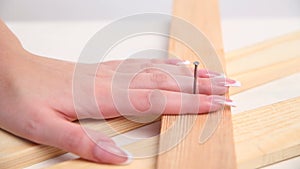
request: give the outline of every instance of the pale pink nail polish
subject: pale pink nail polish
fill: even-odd
[[[125,165],[131,163],[133,158],[132,157],[132,156],[128,151],[124,150],[118,146],[114,144],[104,142],[100,142],[96,145],[98,145],[96,148],[95,155],[100,158],[102,158],[100,157],[104,155],[101,152],[105,151],[111,154],[113,154],[120,157],[126,158],[128,159],[124,162],[120,164]]]
[[[127,160],[123,163],[121,164],[124,165],[130,164],[133,160],[133,158],[132,154],[125,150],[123,150],[127,155]]]
[[[187,60],[186,60],[182,62],[178,62],[176,65],[180,66],[181,65],[187,65],[191,64],[191,62]]]
[[[226,78],[226,75],[224,74],[220,74],[214,77],[215,78]]]
[[[205,75],[211,78],[213,78],[221,76],[221,74],[213,73],[209,73],[211,72],[205,74]]]
[[[225,87],[241,87],[241,82],[237,81],[230,82],[226,81],[224,84]]]
[[[226,99],[225,97],[223,98],[215,98],[214,97],[213,102],[216,103],[229,106],[234,107],[238,106],[237,105],[235,102],[229,99]]]
[[[237,104],[233,101],[226,101],[222,103],[222,104],[233,107],[237,107]]]

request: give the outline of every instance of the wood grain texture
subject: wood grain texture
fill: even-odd
[[[22,168],[26,166],[30,166],[31,165],[65,153],[65,152],[56,148],[51,147],[37,144],[24,140],[2,130],[0,130],[0,168],[3,169],[9,169]]]
[[[277,38],[272,39],[247,47],[237,50],[232,52],[226,53],[226,58],[227,70],[229,77],[237,79],[243,83],[242,87],[236,88],[232,88],[230,91],[230,95],[235,94],[246,90],[269,82],[278,79],[295,73],[300,72],[300,52],[299,48],[300,44],[300,30]]]
[[[50,167],[47,168],[50,169],[71,169],[69,168],[76,169],[86,169],[84,168],[91,169],[155,169],[156,159],[156,158],[152,157],[154,158],[139,159],[135,160],[129,165],[118,165],[120,166],[114,165],[109,165],[99,164],[87,161],[81,159],[73,160],[61,163],[57,165]]]
[[[239,169],[247,169],[258,168],[300,155],[300,97],[291,99],[245,112],[233,116],[232,120],[234,129],[234,139],[236,147],[237,163]],[[132,164],[125,166],[110,166],[92,163],[80,159],[68,161],[50,167],[50,169],[72,168],[73,169],[87,168],[124,169],[133,169],[137,168],[142,169],[154,169],[156,161],[155,158],[147,158],[143,159],[136,159]],[[142,149],[146,148],[146,151],[152,151],[158,148],[158,140],[152,140],[148,142],[138,142],[125,146],[128,150],[133,152]]]
[[[36,144],[25,140],[15,136],[0,129],[0,169],[21,168],[26,167],[34,164],[54,157],[65,153],[65,152],[56,148],[48,146]],[[82,121],[82,124],[87,127],[96,130],[98,130],[107,135],[111,137],[134,129],[145,125],[147,124],[138,123],[130,121],[124,118],[116,118],[109,120],[104,121],[94,120],[88,120]]]
[[[298,97],[257,109],[248,111],[235,115],[233,119],[238,165],[240,169],[248,169],[257,168],[278,162],[287,159],[300,155],[300,97]]]
[[[233,77],[243,82],[242,90],[235,88],[231,89],[231,93],[235,94],[254,87],[260,84],[264,84],[272,80],[278,79],[296,72],[300,72],[299,67],[300,63],[299,62],[300,50],[296,50],[300,44],[300,31],[275,38],[238,50],[226,53],[227,70],[230,77]],[[55,148],[36,144],[30,142],[0,130],[0,168],[19,168],[29,166],[31,165],[64,153],[64,152]],[[112,121],[115,121],[114,125],[120,127],[119,130],[127,131],[128,128],[134,129],[140,127],[140,126],[134,123],[128,123],[122,120],[113,119]],[[266,56],[268,58],[268,62],[263,62],[256,71],[252,66],[256,66],[256,64],[244,64],[249,63]],[[284,147],[290,144],[282,144],[277,147],[285,150],[287,154],[290,151],[289,147]],[[248,68],[248,69],[238,66],[238,62]],[[285,57],[290,57],[289,60],[277,60],[280,59],[285,59]],[[281,160],[288,159],[283,156]],[[280,56],[286,56],[284,57],[278,57]],[[239,160],[238,156],[236,160]],[[268,57],[273,56],[275,57]]]
[[[209,118],[210,114],[194,115],[184,115],[178,116],[164,115],[162,118],[162,123],[160,140],[159,145],[159,152],[157,164],[157,169],[168,169],[166,168],[179,169],[185,168],[192,169],[197,169],[201,168],[210,169],[218,169],[222,168],[227,169],[232,169],[236,168],[236,161],[233,138],[233,133],[230,108],[227,107],[222,111],[217,112],[213,118],[218,118],[220,115],[220,119],[214,120],[220,122],[215,124],[206,124],[206,120]],[[174,0],[173,7],[173,16],[181,18],[193,25],[206,36],[213,45],[219,58],[224,66],[225,66],[220,20],[218,5],[218,0]],[[200,56],[198,56],[190,49],[177,40],[171,38],[169,42],[169,52],[173,55],[178,56],[183,59],[192,61],[195,60],[199,60]],[[215,125],[217,129],[213,129],[212,134],[205,142],[200,144],[199,141],[201,131],[207,130],[205,125]],[[170,32],[171,36],[174,34],[174,30],[177,29],[173,19]],[[208,55],[210,48],[201,50],[206,50]],[[190,30],[183,29],[180,31],[188,31]],[[181,137],[183,141],[178,141]]]

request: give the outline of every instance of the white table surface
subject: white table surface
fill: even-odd
[[[14,21],[16,22],[7,22],[8,26],[12,29],[21,40],[25,47],[32,52],[41,55],[49,57],[67,60],[74,61],[79,57],[81,51],[86,43],[99,29],[110,21],[80,21],[74,22],[46,21],[26,22]],[[259,42],[272,37],[288,33],[296,30],[300,30],[300,19],[295,18],[269,19],[238,19],[224,20],[222,23],[223,35],[225,47],[225,51],[229,51]],[[266,105],[294,97],[300,96],[300,74],[296,74],[273,82],[241,93],[231,97],[238,103],[238,108],[233,108],[231,112],[236,113]],[[265,169],[300,169],[300,156],[280,163],[265,167]],[[35,165],[27,168],[33,169],[45,167],[77,156],[67,154]],[[139,129],[129,132],[138,135],[144,134],[146,136],[155,134],[160,131],[158,130],[159,123],[158,123],[149,128]],[[152,38],[152,41],[145,45],[162,46],[166,46],[167,40]],[[121,141],[118,136],[113,139],[123,145],[128,143]],[[132,46],[137,45],[138,40],[130,42]],[[259,92],[260,97],[257,97]]]

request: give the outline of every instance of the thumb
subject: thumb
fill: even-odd
[[[56,119],[48,120],[43,126],[45,132],[41,132],[41,141],[45,144],[53,146],[78,155],[83,158],[89,160],[101,163],[118,164],[125,164],[129,163],[132,159],[131,155],[130,155],[115,144],[115,142],[108,137],[98,132],[92,131],[91,130],[87,131],[82,128],[79,124],[73,123],[64,119],[57,117]]]

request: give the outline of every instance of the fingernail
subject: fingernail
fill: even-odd
[[[205,74],[205,75],[211,78],[217,77],[221,75],[216,74],[209,73]]]
[[[222,74],[210,71],[208,71],[205,75],[211,78],[218,77],[222,76]]]
[[[123,165],[127,165],[129,164],[133,161],[133,157],[132,154],[127,151],[128,150],[123,150],[127,155],[127,159],[124,163],[120,163]]]
[[[222,73],[220,74],[213,77],[215,78],[226,78],[226,75]]]
[[[213,102],[220,104],[229,106],[234,107],[238,106],[237,105],[235,102],[229,99],[223,98],[215,98],[214,97]]]
[[[181,65],[187,65],[191,64],[191,62],[187,60],[186,60],[182,62],[178,62],[176,65],[180,66]]]
[[[224,84],[225,87],[241,87],[241,82],[237,81],[231,82],[226,81]]]
[[[222,103],[222,104],[233,107],[237,107],[237,104],[233,101],[226,101]]]
[[[132,162],[132,156],[128,151],[124,150],[118,146],[114,144],[102,142],[98,143],[97,145],[101,147],[101,150],[97,151],[96,149],[96,153],[95,151],[97,158],[98,156],[100,160],[102,156],[103,158],[103,151],[105,151],[111,154],[115,155],[119,157],[125,158],[126,156],[127,160],[125,162],[119,163],[123,165],[124,165],[128,164]],[[98,146],[97,148],[99,148]]]

